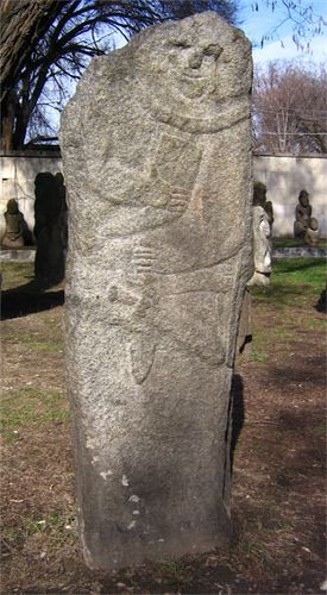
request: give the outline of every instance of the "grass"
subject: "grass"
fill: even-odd
[[[1,262],[2,284],[2,290],[7,290],[15,288],[23,285],[28,283],[32,281],[34,277],[34,262],[23,263],[25,262]]]
[[[295,303],[300,304],[306,303],[309,299],[318,301],[320,294],[326,284],[327,267],[325,258],[312,258],[300,257],[302,258],[284,259],[275,259],[273,262],[273,268],[271,278],[271,284],[266,287],[251,287],[251,294],[255,300],[269,304],[274,304],[279,307],[289,306]]]
[[[252,303],[253,316],[257,316],[256,311],[258,307],[275,314],[278,319],[278,324],[272,319],[270,324],[257,325],[254,331],[249,351],[251,360],[261,363],[269,362],[275,349],[286,355],[290,345],[297,341],[298,331],[298,321],[296,316],[301,316],[301,310],[297,311],[305,306],[312,308],[312,316],[303,318],[300,323],[304,331],[318,331],[326,328],[326,321],[316,316],[315,306],[326,283],[326,260],[322,258],[275,259],[273,263],[273,271],[271,277],[271,284],[266,287],[254,286],[250,288]],[[283,323],[280,319],[280,312],[284,312]]]
[[[157,563],[158,573],[164,575],[167,582],[173,586],[186,587],[191,582],[191,578],[190,574],[184,566],[184,564],[180,561],[175,559],[167,560]]]
[[[39,541],[41,546],[42,542],[47,544],[47,549],[54,548],[56,549],[67,546],[67,541],[71,541],[76,539],[76,517],[72,514],[65,514],[60,511],[53,511],[46,514],[40,513],[36,511],[31,511],[31,513],[23,519],[21,518],[19,524],[13,526],[7,525],[3,527],[2,536],[5,543],[12,547],[20,547],[29,540],[34,537]]]
[[[5,291],[14,289],[22,291],[26,295],[34,294],[38,292],[40,288],[40,283],[35,280],[34,275],[34,262],[1,262],[2,286],[2,290]],[[53,287],[41,287],[43,293],[53,290]],[[55,287],[62,287],[62,282]]]
[[[15,338],[13,339],[9,330],[4,330],[2,334],[2,341],[10,340],[11,344],[16,343],[27,345],[32,350],[39,352],[47,351],[52,352],[61,352],[63,348],[61,330],[58,324],[53,329],[49,328],[49,334],[51,331],[51,337],[46,337],[43,333],[37,332],[31,333],[33,332],[16,331]]]
[[[326,259],[322,258],[304,258],[288,259],[279,259],[278,261],[274,261],[273,268],[272,288],[273,288],[281,282],[286,285],[296,286],[309,285],[313,291],[317,291],[323,287],[326,282],[326,276],[327,272],[326,263]]]
[[[267,362],[269,359],[269,355],[263,351],[257,348],[259,347],[254,348],[254,346],[251,350],[251,359],[254,361],[263,362]],[[256,345],[258,343],[257,339],[256,341]]]
[[[53,421],[58,422],[62,421],[68,417],[68,409],[62,395],[61,391],[51,390],[41,390],[32,386],[17,389],[8,390],[7,394],[2,396],[1,405],[1,427],[4,437],[10,441],[14,438],[19,436],[19,430],[27,426],[30,428],[46,422]]]
[[[304,244],[303,240],[292,237],[287,236],[283,236],[281,237],[273,237],[272,240],[273,248],[279,248],[298,247],[302,247],[307,245],[305,244]],[[319,248],[323,248],[327,247],[327,239],[325,238],[320,238],[318,246]]]
[[[274,261],[270,288],[251,288],[254,332],[252,344],[237,365],[244,382],[245,421],[235,451],[233,497],[233,518],[238,532],[230,549],[184,560],[165,560],[134,573],[129,570],[105,579],[92,576],[81,564],[77,541],[72,472],[68,434],[68,405],[63,394],[62,359],[62,308],[58,307],[29,315],[6,319],[3,324],[4,354],[7,358],[2,403],[3,444],[5,453],[3,471],[3,532],[6,581],[3,593],[26,592],[86,593],[101,592],[216,593],[243,593],[235,583],[232,591],[223,588],[226,567],[251,584],[251,593],[305,593],[298,584],[287,590],[294,575],[296,583],[303,581],[301,573],[307,573],[308,594],[318,586],[323,570],[318,545],[320,530],[319,504],[323,499],[322,461],[325,430],[323,422],[323,392],[320,369],[320,357],[325,317],[314,308],[327,279],[325,259],[297,258]],[[31,280],[33,263],[4,263],[5,290],[23,285]],[[313,551],[311,562],[301,543]],[[283,585],[287,578],[285,589],[274,587],[276,579]],[[305,349],[310,355],[306,370],[305,365]],[[313,580],[307,560],[313,564]]]

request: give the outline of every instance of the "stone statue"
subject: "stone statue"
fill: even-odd
[[[308,221],[308,225],[306,230],[305,232],[304,239],[305,243],[311,246],[318,246],[320,237],[319,224],[317,219],[313,217],[310,217]]]
[[[266,214],[267,214],[270,227],[272,234],[272,228],[274,220],[274,214],[272,201],[265,201],[264,207]]]
[[[303,189],[300,192],[298,199],[299,202],[295,210],[294,236],[295,237],[304,239],[308,226],[309,220],[311,216],[312,212],[312,208],[309,202],[309,195],[307,191]]]
[[[254,273],[247,285],[269,285],[272,266],[272,243],[271,239],[272,233],[273,213],[272,204],[269,200],[267,205],[266,197],[266,189],[265,185],[259,182],[255,182],[253,188],[253,244],[254,266]]]
[[[35,184],[35,222],[34,233],[37,244],[37,249],[35,261],[35,278],[45,285],[58,283],[64,278],[65,264],[65,252],[67,245],[67,208],[65,196],[65,187],[63,183],[63,177],[61,173],[57,173],[55,176],[49,172],[42,172],[36,175]]]
[[[5,233],[2,239],[1,243],[3,247],[8,248],[22,248],[24,245],[24,216],[19,210],[18,202],[13,198],[7,202],[7,209],[4,214],[6,225]]]
[[[239,316],[245,287],[251,275],[251,128],[250,124],[251,46],[242,33],[214,13],[206,12],[181,21],[149,28],[133,38],[124,48],[92,61],[63,114],[60,140],[69,199],[69,255],[66,282],[68,388],[74,411],[76,473],[79,505],[79,525],[85,559],[91,568],[111,568],[208,549],[227,542],[231,534],[229,498],[230,482],[230,392]]]
[[[272,226],[274,218],[272,202],[266,200],[266,196],[267,190],[265,185],[258,181],[254,181],[253,188],[253,274],[247,285],[243,301],[240,320],[237,344],[237,350],[240,354],[244,351],[246,344],[252,342],[252,303],[251,294],[248,288],[254,285],[269,285],[272,268],[272,244],[271,240],[272,232]]]
[[[267,200],[267,190],[266,185],[259,181],[254,180],[253,185],[253,206],[261,206],[266,211],[268,218],[271,230],[272,232],[272,227],[274,220],[274,215],[272,202]]]

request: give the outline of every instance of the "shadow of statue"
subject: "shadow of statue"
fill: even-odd
[[[236,448],[244,423],[245,418],[244,397],[244,388],[243,381],[242,377],[238,374],[234,374],[232,379],[231,396],[231,440],[230,457],[231,471],[233,471],[233,467],[234,455]]]
[[[327,294],[327,282],[326,285],[324,289],[321,292],[320,296],[316,305],[315,304],[315,308],[318,312],[327,313],[326,292]]]
[[[1,320],[12,319],[47,310],[64,304],[64,291],[61,287],[53,291],[46,291],[47,287],[43,285],[37,280],[33,280],[25,284],[11,289],[5,290],[1,292]]]

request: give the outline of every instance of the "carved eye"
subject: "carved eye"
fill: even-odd
[[[171,44],[174,49],[176,48],[180,50],[181,49],[187,49],[191,47],[191,44],[185,40],[181,40],[176,40],[171,43],[173,44]]]
[[[216,61],[219,57],[223,51],[223,47],[222,49],[218,44],[211,44],[210,46],[206,47],[204,51],[204,55],[207,57],[211,57]]]

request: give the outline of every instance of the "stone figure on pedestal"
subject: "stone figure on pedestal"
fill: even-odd
[[[247,343],[250,343],[252,339],[252,305],[251,294],[248,288],[254,285],[269,285],[272,268],[272,244],[271,240],[272,232],[272,225],[274,220],[273,207],[272,202],[266,200],[267,188],[262,182],[254,181],[253,186],[253,218],[252,225],[253,247],[253,274],[247,285],[243,301],[238,336],[237,347],[237,351],[242,353]]]
[[[307,228],[305,233],[304,238],[305,243],[311,246],[318,246],[320,237],[319,225],[318,220],[314,217],[310,217],[309,219]]]
[[[303,239],[305,244],[312,246],[318,246],[320,236],[319,227],[319,223],[317,219],[312,216],[312,207],[309,201],[309,195],[307,191],[303,189],[300,193],[298,199],[299,202],[295,210],[294,237]]]
[[[24,218],[23,214],[19,210],[18,202],[12,198],[7,203],[7,209],[4,215],[6,226],[5,232],[1,242],[1,245],[6,248],[22,248],[24,245]]]
[[[269,285],[272,268],[272,234],[273,212],[272,203],[266,200],[266,189],[265,185],[259,182],[254,182],[253,191],[253,243],[254,265],[254,272],[252,277],[247,285]]]
[[[298,203],[295,210],[294,235],[294,237],[304,239],[305,235],[312,212],[312,208],[309,202],[309,195],[307,191],[303,189],[300,193],[298,199]]]

